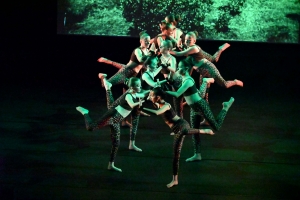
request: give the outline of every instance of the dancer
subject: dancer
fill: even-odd
[[[172,51],[173,46],[171,41],[167,40],[163,41],[160,47],[161,56],[160,58],[161,62],[161,66],[163,66],[163,72],[168,81],[168,82],[172,87],[172,91],[177,91],[181,85],[182,80],[182,76],[178,73],[176,72],[177,68],[177,65],[175,57],[170,54],[171,49]],[[183,117],[183,97],[181,94],[181,96],[177,98],[173,97],[173,102],[175,110],[178,116]]]
[[[145,62],[144,63],[144,67],[145,65],[147,70],[143,73],[143,74],[141,78],[142,80],[142,89],[145,90],[149,90],[154,87],[156,87],[158,84],[161,85],[167,82],[167,80],[157,81],[154,80],[155,76],[162,70],[162,67],[157,67],[158,65],[158,58],[155,56],[148,56]]]
[[[89,115],[89,110],[86,109],[80,106],[76,107],[76,110],[80,112],[84,116],[86,128],[89,131],[93,131],[101,128],[108,125],[110,126],[111,134],[112,145],[109,163],[108,165],[108,169],[117,171],[122,173],[122,170],[114,165],[115,158],[120,144],[120,122],[130,114],[133,109],[138,106],[141,106],[144,101],[140,99],[146,96],[150,91],[146,91],[142,94],[138,94],[141,90],[141,83],[139,78],[134,77],[130,78],[129,83],[130,90],[126,93],[121,96],[123,97],[116,100],[115,103],[110,89],[112,85],[103,77],[103,84],[106,89],[107,99],[107,105],[109,109],[104,115],[96,121],[92,121]]]
[[[172,24],[168,23],[164,20],[160,23],[160,25],[161,33],[156,36],[153,40],[153,42],[150,48],[150,49],[152,52],[156,52],[158,51],[160,46],[161,46],[162,41],[167,40],[171,40],[174,47],[176,47],[176,44],[179,42],[174,38],[172,37],[173,31],[174,27],[175,28]]]
[[[181,20],[181,17],[178,15],[171,14],[165,17],[166,22],[172,24],[174,27],[173,32],[171,36],[177,41],[177,45],[173,47],[178,47],[178,50],[182,50],[185,39],[185,35],[181,29],[177,28],[178,24]]]
[[[157,115],[162,115],[165,122],[170,128],[174,132],[173,155],[173,178],[171,182],[166,186],[169,188],[175,186],[173,185],[178,185],[178,176],[179,162],[180,154],[185,135],[196,134],[207,134],[214,135],[213,131],[210,129],[195,129],[191,128],[187,121],[177,115],[176,114],[169,103],[165,101],[165,93],[161,87],[156,87],[151,90],[148,98],[151,102],[157,106],[158,110],[155,110],[147,108],[142,108],[149,112],[153,113]],[[205,87],[205,85],[202,86]]]
[[[218,115],[216,119],[211,110],[209,105],[206,100],[202,98],[203,92],[200,94],[196,87],[195,82],[191,76],[190,77],[189,71],[191,67],[189,63],[185,60],[180,61],[178,67],[179,67],[178,72],[183,76],[181,87],[176,91],[166,91],[166,93],[173,96],[178,97],[183,94],[185,100],[191,109],[190,116],[190,122],[192,128],[198,128],[200,124],[200,121],[197,121],[197,116],[200,112],[209,124],[214,130],[219,130],[221,127],[225,117],[229,109],[234,102],[234,98],[232,96],[228,102],[223,102],[223,108]],[[194,156],[185,161],[190,161],[201,160],[200,145],[194,145]],[[193,139],[194,143],[195,141],[194,137]]]
[[[206,58],[198,45],[195,44],[198,34],[195,30],[195,32],[191,32],[187,33],[186,38],[186,45],[189,47],[185,50],[180,52],[172,51],[170,51],[171,54],[177,56],[188,56],[186,61],[189,61],[189,65],[192,67],[204,77],[207,77],[214,78],[217,83],[221,86],[227,88],[229,88],[236,85],[242,87],[243,87],[243,82],[239,80],[236,79],[232,81],[225,81],[216,67],[211,61],[215,60],[216,61],[218,60],[221,54],[221,52],[228,48],[228,44],[227,43],[223,45],[219,48],[218,54],[214,57],[214,56],[209,59]]]
[[[149,54],[148,47],[150,43],[150,36],[144,31],[140,33],[140,47],[137,48],[132,52],[130,60],[126,65],[115,62],[102,57],[98,59],[98,62],[100,62],[112,65],[118,68],[120,70],[106,81],[110,82],[114,87],[114,85],[124,83],[126,79],[137,76],[137,75],[140,71],[142,69],[145,56]]]

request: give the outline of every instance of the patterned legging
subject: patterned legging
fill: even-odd
[[[205,58],[211,62],[218,62],[220,56],[222,52],[222,49],[219,49],[213,56],[206,52],[201,49],[201,53],[203,54],[204,58]]]
[[[114,101],[111,90],[107,90],[109,91],[106,91],[107,104],[108,110],[102,117],[95,121],[92,120],[88,114],[85,114],[84,116],[86,128],[87,130],[92,131],[99,129],[105,126],[109,126],[110,127],[110,131],[112,144],[110,156],[110,162],[114,162],[120,143],[120,122],[124,119],[115,108],[115,107],[114,103],[116,103],[120,102],[121,97],[117,99],[119,101],[115,102]]]
[[[135,140],[137,132],[140,116],[140,112],[137,107],[133,109],[131,113],[131,120],[132,126],[130,128],[130,140],[133,141]]]
[[[173,152],[173,160],[172,164],[173,168],[173,175],[178,175],[179,166],[180,152],[181,154],[182,145],[186,134],[187,135],[193,134],[197,134],[199,133],[199,129],[195,129],[191,128],[187,121],[181,118],[182,119],[177,120],[174,125],[171,129],[174,133]]]
[[[179,98],[173,97],[173,101],[174,107],[176,113],[179,117],[183,118],[183,100],[184,98],[182,94],[181,96],[177,97]],[[171,82],[171,83],[173,90],[173,91],[177,91],[180,87],[182,82],[182,76],[178,76],[178,77]]]
[[[207,120],[210,125],[214,130],[218,130],[220,129],[222,125],[224,120],[227,113],[227,111],[223,109],[220,112],[217,117],[218,118],[215,118],[210,108],[208,103],[203,99],[202,99],[197,102],[189,106],[193,109],[193,111],[197,112],[201,112],[206,120]]]
[[[238,84],[236,82],[231,80],[227,81],[225,81],[223,77],[221,75],[219,71],[213,63],[208,60],[204,58],[198,63],[194,65],[198,67],[197,68],[196,71],[202,75],[203,77],[207,77],[214,78],[217,84],[218,84],[223,87],[228,88],[232,87],[233,86]]]
[[[190,117],[191,127],[198,129],[200,128],[200,124],[203,120],[204,118],[201,112],[196,112],[192,109],[190,109]],[[208,102],[208,93],[209,85],[206,83],[208,82],[203,82],[203,78],[202,77],[199,91],[199,95],[204,99]],[[200,153],[201,149],[200,150],[201,142],[200,134],[193,134],[192,137],[194,149],[194,153]]]
[[[134,141],[137,133],[137,132],[140,116],[140,111],[139,111],[136,106],[131,112],[131,122],[132,126],[130,128],[130,140]],[[111,92],[109,91],[107,91],[107,97],[108,109],[114,107],[115,107],[120,104],[121,99],[122,99],[126,98],[124,97],[127,93],[128,92],[124,92],[119,98],[114,101],[112,101],[113,97],[112,99]],[[112,103],[109,103],[110,102]]]
[[[108,83],[109,82],[113,85],[121,84],[125,82],[126,78],[134,77],[138,75],[137,74],[136,71],[132,70],[134,69],[130,67],[124,67],[122,68],[114,75],[108,79]]]
[[[111,132],[111,136],[112,146],[110,156],[110,162],[114,162],[120,143],[120,123],[124,118],[113,108],[107,111],[101,118],[96,121],[92,121],[92,120],[88,114],[84,114],[85,122],[87,130],[92,131],[99,129],[105,126],[109,125]]]
[[[197,102],[191,105],[190,106],[190,117],[191,127],[194,128],[199,129],[200,127],[200,123],[203,119],[204,118],[206,119],[213,129],[218,130],[220,129],[226,116],[227,112],[223,108],[220,112],[217,117],[218,118],[215,118],[209,106],[208,102],[207,102],[203,99],[202,99]],[[201,152],[200,145],[201,145],[200,134],[195,134],[192,136],[194,147],[194,153],[196,154]]]

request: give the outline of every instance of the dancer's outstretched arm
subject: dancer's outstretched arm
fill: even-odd
[[[142,78],[146,83],[152,87],[157,87],[157,86],[162,84],[166,82],[167,82],[167,80],[163,80],[158,82],[154,81],[147,73],[144,73],[142,76]]]
[[[153,71],[154,77],[161,71],[162,67],[157,67],[159,68],[155,69],[154,73]]]
[[[193,82],[191,79],[187,79],[187,80],[183,82],[182,86],[176,91],[166,91],[166,93],[172,96],[175,96],[177,98],[183,94],[189,87],[193,86],[194,83]]]
[[[168,104],[163,105],[160,109],[156,110],[147,108],[142,108],[145,110],[154,114],[159,115],[163,114],[165,112],[170,109],[170,105]]]
[[[145,101],[145,100],[140,99],[140,101],[138,102],[134,102],[132,96],[129,94],[127,94],[125,98],[125,99],[131,108],[133,108],[139,105]]]
[[[142,90],[141,92],[137,93],[136,94],[137,97],[140,98],[144,98],[148,96],[150,92],[150,90]]]
[[[137,49],[136,48],[134,52],[139,62],[143,62],[143,55],[142,51],[138,48]]]
[[[170,53],[171,54],[177,56],[187,56],[194,53],[198,53],[199,50],[198,49],[196,46],[191,46],[193,47],[190,47],[187,49],[183,51],[178,52],[176,51],[171,50]]]

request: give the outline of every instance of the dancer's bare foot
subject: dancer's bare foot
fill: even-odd
[[[140,152],[142,152],[142,149],[138,148],[135,144],[135,141],[131,141],[130,139],[129,148],[130,150],[134,150]]]
[[[186,158],[186,162],[190,162],[203,160],[202,159],[201,155],[202,154],[198,153],[196,154],[195,154],[191,157],[187,159]]]
[[[80,106],[79,106],[75,108],[77,109],[76,110],[80,112],[82,115],[90,113],[88,112],[90,111]]]
[[[205,134],[214,135],[214,132],[210,129],[199,129],[199,131],[201,134]]]
[[[106,76],[107,78],[107,75],[102,73],[99,73],[98,76],[101,81],[102,87],[105,87],[106,90],[110,90],[112,86],[112,84],[111,83],[107,81]]]
[[[230,47],[230,44],[228,43],[227,43],[223,44],[223,45],[218,48],[223,51],[229,47]]]
[[[122,172],[122,170],[121,169],[114,166],[114,162],[109,162],[108,166],[108,170],[112,170],[120,172]]]
[[[243,82],[239,80],[236,79],[234,80],[236,84],[237,85],[241,87],[243,87]]]
[[[210,83],[214,83],[215,79],[214,81],[214,78],[203,78],[203,82],[206,82],[210,84]]]
[[[178,181],[174,180],[172,180],[168,185],[167,183],[167,187],[170,188],[176,185],[178,185]]]
[[[96,61],[101,62],[106,62],[108,60],[106,58],[102,57],[101,57]]]
[[[228,102],[224,102],[222,103],[224,111],[225,109],[227,112],[233,103],[235,99],[234,99],[232,96]]]

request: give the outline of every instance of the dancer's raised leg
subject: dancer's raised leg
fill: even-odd
[[[97,61],[99,62],[108,64],[113,66],[119,69],[123,68],[124,67],[126,66],[123,64],[122,64],[115,62],[103,57],[100,57]]]

